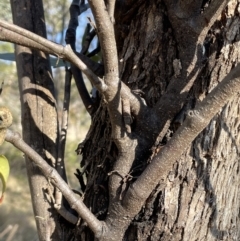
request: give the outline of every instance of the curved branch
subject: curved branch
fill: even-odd
[[[50,54],[58,56],[59,58],[63,58],[75,65],[88,77],[91,82],[100,92],[104,92],[107,88],[107,87],[103,80],[98,77],[78,58],[69,45],[65,46],[60,45],[50,41],[35,34],[29,31],[12,24],[8,23],[4,21],[0,20],[0,40],[6,41],[14,43],[32,48],[40,50]]]
[[[98,237],[102,235],[104,224],[104,222],[99,221],[85,205],[81,199],[75,195],[73,191],[69,187],[67,184],[61,177],[56,170],[52,167],[37,153],[28,145],[22,140],[19,134],[11,131],[12,130],[7,129],[5,140],[13,145],[28,156],[36,165],[40,167],[45,177],[55,186],[62,192],[65,198],[66,198],[70,205],[88,225],[90,229],[94,232],[96,237]]]
[[[87,57],[82,54],[78,53],[74,53],[68,46],[65,47],[61,45],[54,43],[35,34],[10,23],[0,20],[0,40],[6,41],[36,49],[40,50],[53,55],[63,58],[67,60],[79,68],[89,79],[94,86],[101,92],[106,91],[107,87],[101,78],[95,75],[103,76],[103,65],[96,63]],[[134,114],[138,114],[141,108],[145,106],[141,98],[133,94],[129,88],[123,83],[121,83],[121,94],[129,98],[131,107]],[[66,53],[69,51],[70,53]]]

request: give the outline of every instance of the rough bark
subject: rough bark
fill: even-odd
[[[22,119],[23,139],[45,159],[50,164],[54,167],[57,156],[57,150],[58,126],[56,107],[54,95],[54,88],[49,60],[47,55],[39,51],[33,51],[29,48],[16,45],[15,49],[20,93],[21,99]],[[50,197],[47,197],[47,189],[51,193],[53,190],[48,181],[42,174],[41,170],[26,157],[26,163],[34,213],[40,240],[59,240],[59,234],[56,227],[59,225],[57,212],[54,209]],[[42,1],[26,1],[11,1],[13,16],[13,22],[24,28],[36,33],[41,36],[46,37],[46,33],[43,10]]]
[[[157,116],[167,120],[163,129],[158,126],[148,127],[148,118],[145,119],[145,127],[136,120],[135,127],[143,130],[143,136],[147,128],[156,129],[151,136],[145,136],[148,145],[143,145],[146,149],[141,151],[140,158],[136,159],[133,169],[128,178],[132,180],[138,175],[151,159],[169,139],[183,121],[188,110],[194,108],[196,102],[201,101],[238,62],[239,50],[239,4],[233,0],[219,17],[203,39],[188,40],[192,37],[190,29],[184,36],[182,30],[176,29],[176,21],[168,10],[170,1],[162,1],[138,1],[134,3],[127,1],[126,6],[117,2],[118,12],[115,12],[115,28],[119,58],[120,78],[133,90],[143,97],[149,106],[155,106],[165,93],[169,93],[168,97],[175,103],[174,98],[179,98],[178,108],[166,118],[165,116]],[[240,240],[238,211],[239,207],[239,168],[238,155],[239,102],[236,98],[221,110],[204,131],[198,136],[183,156],[174,165],[172,170],[166,179],[161,181],[149,197],[141,211],[134,219],[125,234],[124,240],[211,240]],[[111,128],[109,116],[104,101],[102,103],[92,120],[92,125],[85,142],[80,145],[78,150],[83,152],[83,160],[81,164],[87,176],[85,202],[100,219],[105,219],[108,211],[108,182],[118,151],[111,137]],[[189,86],[185,89],[186,93],[184,98],[178,96],[179,89],[169,92],[174,75],[177,79],[180,74],[179,59],[184,72],[193,59],[195,53],[199,54],[200,59],[196,60]],[[93,240],[93,234],[86,230],[82,234],[82,240]],[[196,49],[185,57],[182,51],[193,45],[194,40]],[[205,3],[209,1],[203,1],[202,10],[207,12]],[[162,134],[157,140],[157,134],[160,130]],[[128,185],[128,179],[123,185]]]

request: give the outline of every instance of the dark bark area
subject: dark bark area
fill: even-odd
[[[239,221],[238,213],[239,205],[239,167],[238,156],[239,102],[237,98],[224,107],[203,132],[198,136],[183,156],[174,165],[172,170],[166,179],[161,181],[149,197],[141,211],[133,220],[125,235],[124,240],[226,240],[239,240],[240,236],[238,229]],[[178,76],[179,58],[183,69],[189,65],[189,59],[182,57],[184,46],[187,50],[191,31],[180,37],[181,31],[174,26],[176,20],[172,20],[163,1],[139,1],[135,4],[128,0],[126,5],[117,5],[119,11],[115,13],[115,27],[119,57],[120,79],[143,98],[149,106],[153,107],[166,92],[169,87],[174,75]],[[193,109],[196,103],[204,98],[232,68],[238,61],[239,21],[238,4],[235,0],[231,6],[226,8],[209,31],[202,45],[196,46],[198,53],[202,52],[201,58],[197,60],[196,68],[193,72],[194,84],[187,93],[184,99],[180,99],[179,110],[171,119],[159,140],[156,134],[160,131],[158,126],[150,127],[157,130],[150,136],[145,136],[148,143],[143,150],[137,149],[141,157],[135,161],[132,171],[124,184],[126,186],[140,174],[143,169],[151,159],[169,139],[183,121],[187,110]],[[92,124],[86,139],[78,148],[78,152],[83,152],[82,170],[87,177],[85,196],[85,203],[99,219],[105,219],[108,209],[108,180],[118,153],[117,149],[111,137],[111,127],[108,112],[103,100],[99,108],[92,118]],[[93,234],[86,229],[82,234],[82,240],[94,240]],[[138,119],[135,118],[132,128],[143,128],[142,124],[138,126]],[[178,98],[177,91],[173,97]],[[149,120],[146,116],[146,126]],[[145,131],[141,131],[143,137]],[[157,118],[166,118],[161,116]]]

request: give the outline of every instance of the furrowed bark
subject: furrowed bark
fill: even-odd
[[[221,108],[236,95],[239,93],[240,83],[240,64],[238,64],[222,81],[203,101],[197,104],[194,110],[189,111],[188,116],[182,126],[179,128],[171,139],[161,150],[147,167],[137,180],[132,184],[127,193],[124,200],[127,209],[136,208],[136,201],[142,199],[140,206],[141,207],[152,191],[161,180],[164,180],[171,169],[174,163],[190,145],[199,133],[207,126],[210,121],[219,110]]]

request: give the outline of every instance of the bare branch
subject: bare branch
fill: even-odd
[[[91,57],[97,54],[101,51],[101,47],[98,41],[97,47],[89,53],[86,55],[89,57]]]
[[[89,79],[94,86],[101,92],[106,90],[106,86],[104,82],[94,74],[95,71],[97,75],[102,76],[103,74],[103,65],[96,63],[87,57],[81,54],[77,53],[77,57],[70,48],[66,50],[67,46],[65,47],[47,40],[37,35],[19,27],[15,25],[10,24],[0,20],[0,40],[6,41],[21,45],[40,50],[53,55],[63,58],[67,60],[78,67],[78,68],[82,70],[84,74],[89,77]],[[126,96],[125,98],[129,97],[131,106],[136,114],[139,112],[141,106],[143,107],[144,105],[140,98],[133,94],[129,88],[124,84],[122,82],[122,90],[121,94]],[[31,38],[25,36],[29,36],[30,34]],[[69,50],[71,54],[67,53]]]
[[[104,92],[107,88],[105,84],[102,79],[98,78],[76,55],[73,51],[70,46],[63,46],[52,42],[33,33],[17,26],[6,22],[1,20],[0,23],[0,40],[7,41],[21,45],[40,50],[50,54],[58,56],[59,58],[63,58],[67,60],[77,66],[89,79],[92,83],[100,92]]]
[[[63,218],[64,216],[64,220],[65,219],[69,222],[73,224],[77,224],[77,223],[79,220],[79,218],[77,217],[69,211],[61,204],[55,204],[54,207]]]
[[[26,154],[36,165],[40,167],[45,177],[55,186],[62,192],[64,196],[71,206],[88,225],[90,229],[94,232],[96,237],[100,236],[102,235],[104,223],[98,220],[85,205],[81,199],[75,195],[73,191],[69,187],[67,184],[61,177],[56,170],[52,167],[37,153],[21,139],[20,135],[11,131],[7,129],[5,140],[11,143],[17,148]]]
[[[109,211],[111,211],[111,205],[116,205],[116,202],[119,202],[121,199],[122,193],[126,191],[127,186],[125,185],[124,184],[124,178],[128,175],[131,168],[134,160],[135,160],[135,150],[137,145],[137,141],[134,141],[128,137],[126,137],[119,140],[118,149],[118,157],[114,165],[113,170],[110,175],[109,182],[109,192],[110,204]]]
[[[103,0],[90,0],[89,2],[96,22],[97,32],[99,39],[101,47],[103,57],[105,74],[104,75],[104,80],[108,88],[104,93],[104,97],[108,103],[108,107],[112,126],[112,135],[113,139],[117,140],[124,135],[122,113],[121,99],[120,95],[121,87],[121,83],[119,79],[118,58],[115,37],[113,25],[106,10],[105,4]]]
[[[189,112],[188,116],[182,126],[177,131],[167,144],[161,150],[136,181],[129,189],[124,200],[124,206],[128,209],[135,208],[139,204],[139,211],[143,204],[160,180],[164,179],[171,169],[174,163],[181,155],[203,129],[207,126],[210,121],[219,110],[222,107],[238,93],[239,93],[240,83],[240,64],[238,64],[223,80],[203,101],[197,104],[195,110]]]
[[[82,35],[86,37],[84,38],[83,36],[83,41],[81,53],[82,54],[86,55],[90,45],[93,39],[96,36],[96,32],[94,28],[91,32],[90,29],[91,31],[91,25],[88,23],[85,29],[84,35]]]
[[[96,22],[97,30],[97,32],[100,42],[103,55],[105,70],[105,75],[112,73],[112,77],[115,77],[115,79],[109,79],[109,82],[106,82],[108,86],[111,82],[116,81],[118,81],[118,57],[116,46],[114,30],[112,23],[106,10],[106,7],[103,0],[90,0],[89,3],[93,12],[94,17]]]
[[[74,53],[79,57],[94,74],[101,78],[104,76],[104,66],[101,64],[94,61],[88,57],[82,54],[83,53],[76,53],[78,52]]]

